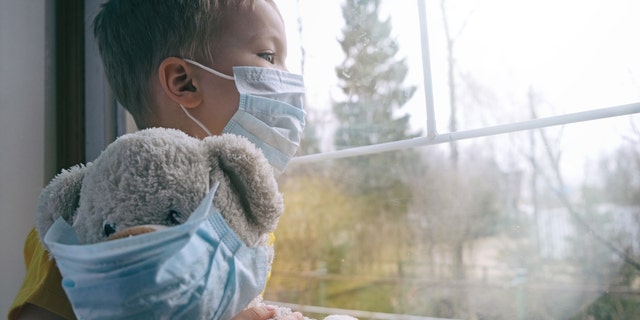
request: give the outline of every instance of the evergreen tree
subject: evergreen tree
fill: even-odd
[[[336,69],[339,85],[344,95],[342,100],[333,102],[333,111],[338,123],[334,138],[334,146],[339,149],[383,143],[417,137],[420,133],[410,133],[408,114],[401,115],[402,108],[415,92],[416,87],[403,85],[408,69],[406,59],[396,57],[399,51],[398,43],[391,36],[391,18],[380,19],[380,0],[346,0],[342,8],[345,25],[340,43],[345,56],[343,61]],[[353,228],[357,230],[360,245],[348,254],[358,258],[372,268],[376,261],[387,263],[396,262],[398,275],[402,275],[410,241],[407,232],[407,211],[412,196],[410,187],[406,184],[406,168],[421,163],[415,150],[404,150],[344,159],[336,162],[333,171],[337,176],[336,180],[341,181],[354,202],[367,206],[358,211],[362,214],[358,219],[361,223]]]
[[[344,94],[344,100],[334,102],[333,111],[338,123],[334,138],[334,146],[339,149],[376,144],[416,137],[420,133],[411,133],[409,126],[410,115],[399,115],[402,108],[415,92],[415,86],[407,87],[403,85],[408,70],[406,59],[396,59],[399,48],[396,41],[391,36],[391,18],[380,20],[380,0],[347,0],[342,8],[345,25],[340,43],[345,56],[344,61],[336,68],[339,84]],[[344,161],[345,169],[343,177],[348,177],[356,192],[369,193],[373,190],[385,188],[398,183],[398,172],[392,169],[406,161],[406,152],[391,152],[374,156],[360,157]]]
[[[418,136],[408,132],[409,115],[397,116],[398,110],[411,98],[415,91],[415,87],[402,87],[407,73],[406,59],[394,59],[399,49],[396,41],[391,36],[391,19],[380,20],[379,14],[380,0],[347,0],[343,7],[343,15],[346,25],[343,31],[343,38],[340,42],[345,58],[343,63],[335,69],[346,100],[334,103],[333,111],[339,122],[334,141],[338,149],[393,141]]]

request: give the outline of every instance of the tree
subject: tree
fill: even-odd
[[[420,133],[411,132],[409,125],[410,115],[402,113],[402,108],[415,92],[416,87],[403,85],[408,69],[406,58],[396,58],[400,48],[391,34],[391,19],[380,17],[380,0],[347,0],[342,8],[345,25],[342,38],[338,40],[345,55],[343,61],[335,70],[344,96],[333,104],[333,112],[338,124],[334,137],[334,146],[339,149],[369,145],[417,137]],[[367,204],[359,220],[368,222],[358,231],[358,238],[368,246],[359,248],[360,252],[351,254],[371,254],[373,259],[391,258],[383,252],[388,249],[392,253],[398,275],[402,273],[402,260],[408,241],[403,230],[406,226],[406,215],[412,192],[403,179],[403,164],[416,164],[420,159],[412,149],[399,152],[390,152],[340,160],[335,163],[334,172],[354,201]],[[384,239],[379,234],[388,235]]]
[[[340,41],[345,57],[344,61],[336,70],[342,90],[346,97],[344,101],[335,103],[333,110],[340,124],[335,136],[335,145],[339,148],[368,145],[417,136],[409,133],[409,114],[397,117],[396,113],[414,94],[416,86],[404,87],[402,84],[406,76],[408,67],[405,59],[394,59],[399,49],[396,41],[390,37],[391,29],[391,18],[381,21],[379,15],[380,0],[348,0],[343,7],[343,15],[346,25],[343,31],[344,38]]]
[[[395,58],[399,50],[397,43],[391,36],[391,18],[380,19],[380,0],[347,0],[342,8],[345,25],[340,43],[345,56],[344,61],[336,68],[339,84],[344,94],[344,100],[335,102],[332,110],[339,124],[334,137],[334,144],[338,149],[376,144],[416,137],[420,134],[409,132],[409,114],[399,115],[402,108],[415,92],[415,86],[405,87],[403,84],[408,70],[406,59]],[[408,191],[395,169],[411,155],[405,152],[391,152],[341,161],[341,169],[337,171],[351,186],[350,190],[354,196],[370,197],[374,206],[383,212],[393,210],[406,211],[403,204],[399,209],[396,201],[392,207],[388,199],[407,199]]]
[[[600,233],[606,235],[598,238],[583,236],[581,240],[578,233],[573,240],[574,248],[590,248],[591,252],[583,252],[573,249],[582,255],[572,257],[580,267],[579,271],[587,276],[603,278],[608,285],[606,291],[596,300],[572,319],[636,319],[640,314],[640,300],[638,300],[636,283],[640,277],[640,265],[637,246],[640,222],[640,150],[637,145],[640,140],[640,132],[632,121],[632,132],[624,136],[624,142],[613,153],[602,156],[598,168],[603,186],[599,188],[591,187],[586,198],[595,203],[602,202],[608,203],[612,209],[599,213],[587,212],[590,224]],[[619,268],[614,278],[609,274],[601,275],[606,271],[612,272],[612,268]],[[603,226],[609,226],[609,232],[605,234]],[[586,240],[594,244],[585,245]],[[614,262],[621,259],[624,264]],[[625,228],[620,228],[619,224],[624,224]]]
[[[411,192],[406,183],[406,175],[398,174],[399,168],[421,165],[414,151],[408,150],[318,164],[299,166],[289,169],[287,175],[296,179],[282,178],[278,181],[285,196],[286,210],[277,233],[278,257],[275,261],[270,293],[282,297],[296,297],[297,301],[344,308],[380,309],[385,312],[394,312],[392,303],[395,285],[375,279],[395,271],[387,266],[397,266],[398,274],[402,273],[408,239],[406,232],[406,214]],[[342,7],[346,24],[340,41],[346,57],[336,70],[344,95],[333,106],[333,114],[338,121],[334,143],[337,148],[367,145],[416,137],[420,133],[411,133],[409,127],[409,115],[401,115],[401,108],[413,95],[416,88],[402,86],[408,69],[405,59],[395,58],[399,48],[395,40],[391,38],[391,24],[389,19],[381,21],[379,17],[380,0],[349,1]],[[309,112],[309,116],[316,121],[308,121],[299,155],[317,152],[320,140],[316,134],[323,131],[321,127],[317,127],[322,114]],[[304,284],[298,279],[291,280],[291,274],[298,269],[311,274],[311,283]],[[351,277],[365,272],[367,277]]]
[[[380,20],[380,0],[347,0],[342,9],[346,24],[343,30],[343,38],[339,40],[345,57],[341,65],[336,68],[339,83],[345,98],[334,103],[333,110],[339,124],[334,137],[334,146],[339,149],[369,145],[416,137],[418,134],[409,132],[409,114],[399,115],[402,108],[415,92],[415,86],[405,87],[403,83],[408,70],[406,59],[395,59],[399,49],[397,43],[391,36],[391,18]],[[394,163],[394,155],[385,154],[381,157],[376,156],[366,159],[356,159],[356,168],[361,168],[355,176],[364,178],[353,180],[359,189],[364,186],[377,187],[381,184],[388,185],[394,180],[384,176],[384,172],[372,172],[374,168],[390,168]],[[389,175],[394,175],[390,170],[383,170]]]
[[[459,94],[456,80],[457,74],[457,65],[455,55],[455,45],[460,35],[464,30],[469,19],[475,9],[466,17],[462,25],[458,30],[454,32],[447,10],[447,0],[440,0],[440,6],[443,22],[443,26],[445,34],[447,63],[447,74],[449,90],[450,117],[449,122],[449,128],[450,132],[456,132],[458,127],[459,101],[458,102]],[[450,157],[454,166],[457,166],[459,159],[459,149],[456,141],[452,141],[450,144]]]

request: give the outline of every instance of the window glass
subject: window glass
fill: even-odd
[[[622,319],[639,317],[640,303],[637,298],[640,266],[638,241],[640,205],[640,117],[632,115],[575,123],[339,159],[293,163],[279,182],[287,206],[276,234],[276,258],[265,298],[312,312],[342,311],[367,319],[367,312],[383,313],[388,320],[398,315],[466,319]],[[634,35],[640,24],[634,15],[640,8],[637,1],[520,1],[498,0],[479,1],[425,0],[426,22],[421,23],[418,12],[420,1],[360,0],[278,1],[288,27],[290,70],[304,73],[307,86],[307,126],[299,156],[426,136],[431,91],[437,132],[463,131],[640,102],[638,79],[640,75],[640,48]],[[429,51],[424,51],[424,35],[428,35]]]
[[[536,104],[536,116],[543,117],[636,102],[639,98],[640,61],[636,58],[640,52],[640,43],[631,40],[640,23],[634,16],[640,9],[640,2],[624,0],[603,1],[597,0],[532,1],[526,0],[512,0],[466,1],[426,1],[431,14],[427,17],[432,41],[431,52],[434,83],[440,128],[448,132],[446,121],[451,100],[441,94],[451,89],[448,67],[452,66],[453,84],[458,112],[459,130],[531,119],[530,104]],[[452,43],[452,58],[448,60],[447,39]],[[531,94],[535,95],[535,101],[531,101]],[[448,31],[443,26],[448,25]]]
[[[435,122],[439,133],[458,131],[631,103],[639,100],[640,57],[640,43],[633,40],[640,24],[634,13],[640,12],[640,2],[625,0],[599,1],[566,0],[562,1],[498,0],[425,0],[426,22],[430,50],[423,53],[417,1],[359,1],[329,0],[325,1],[279,1],[287,25],[289,42],[289,69],[304,72],[308,88],[309,121],[323,130],[321,152],[349,147],[335,144],[331,136],[339,125],[332,107],[339,103],[351,103],[350,111],[357,110],[359,102],[372,109],[385,101],[373,93],[383,95],[395,89],[404,90],[406,101],[396,100],[386,106],[395,118],[409,116],[408,137],[412,133],[426,134],[426,105],[425,90],[434,94]],[[373,19],[377,14],[362,8],[378,3],[377,24],[364,19]],[[371,131],[374,126],[368,123],[360,128],[353,126],[351,130]],[[432,83],[425,83],[425,61],[432,72],[426,76]],[[363,99],[362,90],[370,89],[370,100]],[[366,84],[374,88],[359,88]]]

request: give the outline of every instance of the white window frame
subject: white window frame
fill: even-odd
[[[439,134],[436,127],[436,122],[430,60],[430,55],[427,22],[427,12],[425,0],[417,0],[418,4],[420,32],[421,45],[427,120],[427,132],[426,136],[403,140],[325,152],[297,157],[293,159],[292,163],[298,164],[318,162],[350,157],[360,156],[437,144],[450,143],[461,140],[485,137],[514,132],[532,130],[549,127],[596,120],[640,113],[640,102],[560,115],[534,119],[526,121],[497,125],[476,129],[451,132]]]

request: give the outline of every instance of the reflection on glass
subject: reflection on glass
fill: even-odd
[[[640,257],[639,234],[640,222],[640,131],[617,132],[620,126],[640,119],[626,117],[460,142],[458,163],[452,162],[448,144],[312,164],[293,166],[280,182],[286,203],[286,210],[276,234],[276,258],[266,298],[290,303],[366,311],[461,319],[592,319],[606,315],[614,319],[632,319],[639,309]],[[569,143],[572,136],[588,137],[589,131],[616,138],[606,145]]]

